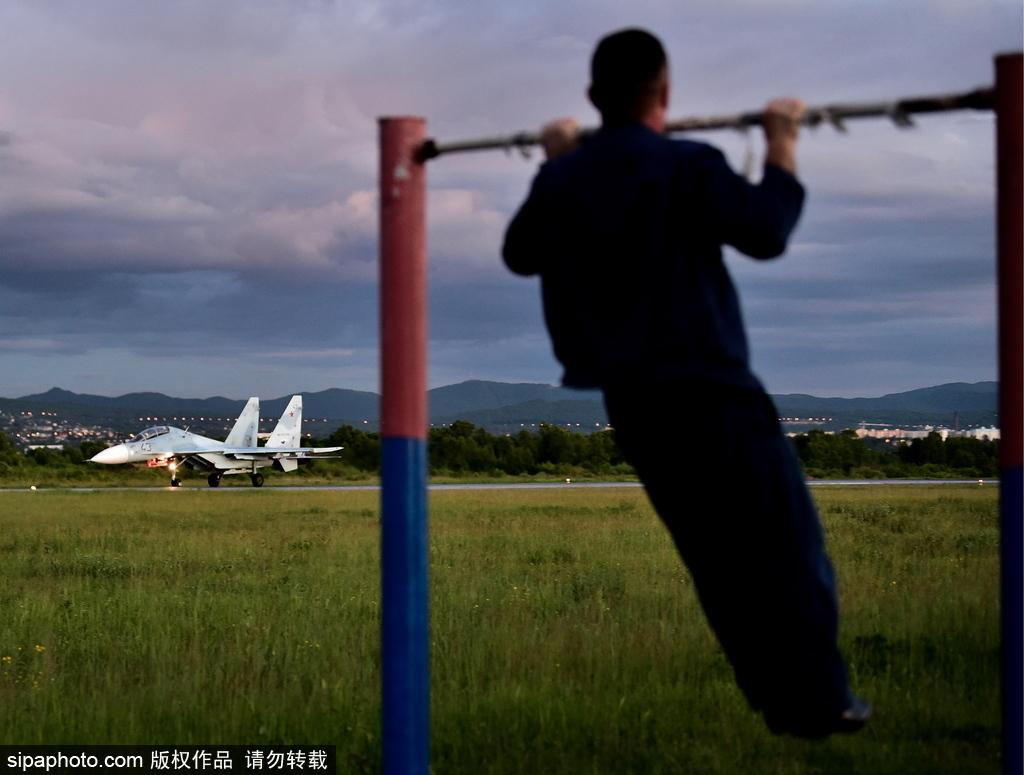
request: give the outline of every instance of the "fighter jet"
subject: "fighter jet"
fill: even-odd
[[[340,451],[343,447],[301,447],[302,395],[294,395],[264,446],[258,446],[259,398],[251,397],[224,441],[219,441],[175,427],[163,425],[147,428],[124,442],[101,451],[91,458],[91,462],[106,464],[133,463],[152,468],[167,467],[170,473],[170,485],[175,488],[182,483],[178,475],[181,466],[208,473],[207,480],[210,487],[219,487],[222,475],[249,474],[253,487],[262,487],[265,478],[257,469],[269,466],[285,472],[296,470],[300,461],[318,457],[340,457],[329,453]]]

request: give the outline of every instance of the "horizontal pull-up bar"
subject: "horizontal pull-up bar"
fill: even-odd
[[[912,97],[891,101],[867,103],[853,103],[808,107],[803,120],[804,125],[814,127],[827,122],[840,131],[845,131],[844,120],[874,117],[887,117],[900,127],[912,126],[911,115],[968,109],[981,110],[992,110],[994,105],[994,88],[984,87],[963,93]],[[527,148],[540,143],[540,133],[520,132],[509,136],[443,143],[428,138],[421,147],[419,157],[423,162],[445,154],[494,149]],[[666,126],[666,133],[728,129],[743,130],[763,124],[763,113],[759,111],[722,116],[685,118],[669,122]],[[594,132],[594,127],[580,130],[583,137]]]

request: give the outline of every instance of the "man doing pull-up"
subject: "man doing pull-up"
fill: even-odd
[[[503,253],[507,266],[518,275],[540,275],[545,317],[566,387],[600,388],[622,452],[635,469],[690,572],[706,615],[733,667],[739,687],[773,732],[813,738],[860,729],[870,717],[870,705],[851,694],[837,642],[838,612],[833,569],[824,546],[822,530],[797,461],[766,392],[751,371],[738,298],[721,256],[726,244],[757,260],[781,255],[803,207],[804,189],[796,177],[795,151],[804,105],[795,99],[768,102],[763,121],[767,151],[762,180],[755,185],[733,172],[720,152],[707,144],[663,137],[669,98],[668,63],[659,40],[643,30],[627,29],[603,38],[593,54],[589,97],[602,116],[601,129],[579,144],[574,121],[554,121],[541,133],[546,156],[526,200],[508,227]]]

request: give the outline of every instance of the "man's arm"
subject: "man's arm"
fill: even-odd
[[[764,112],[764,128],[767,145],[764,173],[760,184],[754,185],[733,171],[720,153],[715,153],[709,173],[709,205],[719,240],[754,258],[772,258],[784,252],[789,237],[800,215],[804,199],[804,189],[796,178],[796,148],[800,124],[805,108],[801,101],[793,99],[778,99],[768,103]]]
[[[543,249],[550,239],[550,225],[547,220],[550,210],[545,200],[543,165],[532,183],[528,197],[510,223],[506,233],[502,252],[505,263],[512,272],[523,275],[531,275],[539,272],[542,264]],[[559,119],[548,124],[542,129],[540,140],[548,162],[574,149],[577,145],[578,124],[572,119]]]
[[[533,181],[529,195],[509,224],[505,234],[502,255],[506,266],[513,272],[520,275],[530,275],[537,274],[541,268],[542,247],[546,239],[543,213],[544,208],[540,201],[544,198],[541,192],[543,185],[541,179],[543,167]]]

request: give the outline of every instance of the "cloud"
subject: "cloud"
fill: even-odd
[[[486,5],[449,2],[276,0],[144,5],[118,0],[54,0],[0,5],[0,27],[9,33],[0,54],[0,318],[4,373],[18,370],[20,385],[61,383],[60,359],[94,391],[140,377],[130,358],[182,392],[249,395],[260,379],[284,394],[300,379],[376,388],[376,116],[422,114],[432,135],[455,139],[532,129],[559,114],[595,121],[584,94],[591,46],[602,33],[626,25],[646,25],[663,35],[672,60],[674,116],[751,109],[777,93],[797,93],[814,103],[966,89],[991,81],[991,55],[1020,45],[1020,4],[917,0],[896,4],[776,2],[581,2]],[[789,256],[766,266],[730,257],[747,309],[755,352],[771,377],[856,384],[852,361],[890,381],[889,364],[903,362],[922,378],[973,369],[980,380],[993,372],[986,315],[991,294],[992,120],[984,113],[922,118],[916,130],[898,131],[884,121],[851,122],[848,136],[823,128],[804,137],[799,161],[810,199]],[[538,162],[491,152],[441,159],[428,168],[433,374],[555,381],[559,372],[544,337],[536,283],[507,275],[498,256],[504,224],[523,197]],[[707,136],[738,163],[746,147],[742,136]],[[835,347],[865,334],[881,355]],[[880,329],[898,324],[914,336],[886,340]],[[294,375],[275,376],[273,362],[286,362]],[[946,372],[931,359],[942,352]],[[834,369],[800,367],[818,361]]]
[[[492,277],[500,264],[498,257],[508,215],[487,202],[488,197],[481,192],[470,189],[430,189],[428,196],[428,248],[436,269],[435,276],[448,281],[465,281],[468,273],[476,270]]]

